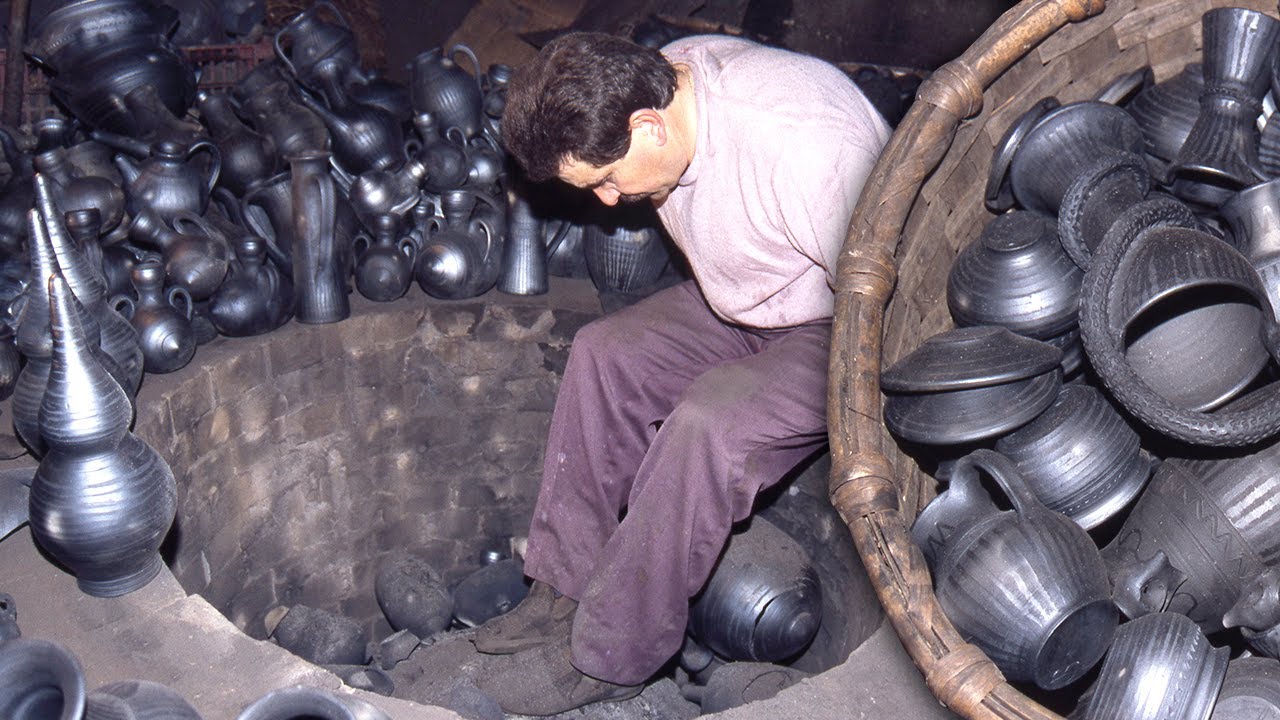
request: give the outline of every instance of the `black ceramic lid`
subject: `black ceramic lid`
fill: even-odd
[[[1028,378],[1048,372],[1058,366],[1062,358],[1062,351],[1053,345],[1018,335],[1003,327],[986,325],[954,329],[930,337],[916,349],[881,374],[881,388],[888,393],[915,393],[986,387]]]
[[[1061,388],[1061,374],[1056,370],[1030,378],[988,387],[929,393],[893,395],[886,400],[884,408],[884,424],[895,436],[908,441],[926,445],[954,445],[994,438],[1027,424],[1050,406]]]

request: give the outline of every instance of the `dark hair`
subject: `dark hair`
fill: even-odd
[[[556,176],[564,159],[574,159],[599,167],[621,159],[629,149],[630,138],[629,117],[634,111],[645,108],[664,109],[673,99],[676,86],[676,70],[660,52],[613,35],[579,32],[562,35],[547,44],[533,61],[519,68],[509,84],[507,104],[501,122],[502,142],[532,180],[545,180]]]

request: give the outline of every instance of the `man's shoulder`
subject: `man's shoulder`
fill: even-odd
[[[683,62],[695,65],[715,74],[730,72],[733,76],[752,75],[790,67],[815,69],[821,67],[837,70],[827,62],[813,56],[785,49],[767,46],[750,40],[727,35],[698,35],[679,39],[663,47],[661,52],[674,62]]]

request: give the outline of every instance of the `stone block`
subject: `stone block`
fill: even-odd
[[[338,335],[321,325],[307,326],[294,323],[268,335],[270,339],[266,350],[272,376],[278,376],[327,361],[338,356],[342,349]]]
[[[294,401],[313,402],[322,398],[331,398],[343,395],[346,391],[346,363],[341,361],[343,355],[336,358],[332,361],[308,366],[277,374],[273,377],[272,386],[276,392],[282,393],[292,405]]]
[[[391,389],[405,382],[406,378],[415,373],[416,369],[407,362],[412,345],[404,340],[400,342],[367,346],[349,346],[345,352],[347,363],[347,384],[349,388],[365,387],[383,390]]]
[[[262,345],[254,345],[245,347],[210,370],[209,376],[213,388],[215,404],[220,405],[237,400],[246,393],[258,388],[268,381],[269,377],[267,361],[267,354]]]
[[[558,388],[558,384],[555,379],[545,373],[534,377],[522,377],[506,380],[505,387],[510,396],[516,399],[515,409],[522,411],[537,411],[549,413],[554,409]]]
[[[174,432],[179,433],[185,432],[194,427],[207,413],[211,412],[215,405],[214,394],[210,373],[201,367],[183,371],[185,376],[183,382],[168,394],[168,400]]]
[[[569,345],[558,345],[546,343],[538,343],[538,348],[541,350],[543,358],[542,367],[553,374],[558,377],[563,377],[569,353]]]
[[[356,317],[337,325],[339,338],[343,347],[348,350],[359,347],[380,347],[387,344],[407,341],[415,336],[425,321],[426,309],[404,307],[399,303],[390,303],[374,312]]]
[[[555,322],[549,309],[543,307],[523,306],[502,306],[494,305],[475,329],[473,336],[477,341],[497,341],[518,342],[543,337]]]
[[[236,430],[236,443],[256,440],[267,434],[271,421],[287,414],[289,405],[286,395],[277,389],[261,388],[256,391],[242,394],[238,397],[229,401],[225,406],[230,414],[232,425]]]
[[[437,477],[428,477],[424,476],[407,482],[401,499],[403,511],[412,513],[417,512],[428,512],[438,510],[447,506],[451,492],[450,484]]]
[[[471,509],[491,507],[497,502],[497,498],[492,488],[479,482],[472,482],[459,478],[450,486],[447,498],[448,507],[453,507],[465,509]]]
[[[569,344],[579,329],[600,316],[599,314],[565,309],[552,309],[554,322],[549,330],[549,342],[561,344]]]
[[[133,428],[133,432],[153,447],[162,453],[171,449],[175,436],[175,432],[171,415],[169,398],[163,397],[148,398],[138,402],[137,411]]]
[[[343,442],[348,436],[341,424],[341,418],[329,402],[311,402],[296,408],[291,400],[289,413],[271,422],[271,436],[274,442],[289,446],[320,439],[336,434],[343,436]]]
[[[455,302],[437,301],[428,305],[428,315],[429,325],[424,324],[424,330],[428,327],[441,335],[448,337],[469,337],[485,315],[485,304],[472,301],[459,301]]]

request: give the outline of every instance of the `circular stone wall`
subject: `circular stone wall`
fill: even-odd
[[[391,303],[373,303],[353,296],[353,316],[337,324],[307,325],[294,322],[264,336],[220,340],[200,347],[192,364],[171,375],[148,375],[138,399],[136,432],[168,459],[178,481],[178,518],[162,552],[186,592],[200,595],[250,637],[266,638],[269,610],[303,604],[361,622],[370,643],[392,633],[377,604],[374,588],[378,563],[393,553],[413,552],[437,567],[450,587],[479,566],[486,552],[511,553],[513,541],[526,535],[540,479],[543,449],[561,373],[576,330],[602,313],[593,285],[580,281],[553,282],[551,294],[526,298],[493,293],[470,301],[446,302],[414,296]],[[759,499],[759,511],[801,543],[815,562],[823,588],[823,622],[817,638],[793,664],[796,669],[818,673],[841,663],[879,625],[881,614],[847,532],[826,497],[827,456],[820,454]]]
[[[568,344],[577,328],[600,314],[593,294],[570,293],[541,297],[447,303],[415,297],[386,304],[355,303],[351,319],[327,325],[292,324],[255,338],[221,339],[200,348],[191,364],[176,374],[146,377],[135,431],[169,459],[179,485],[179,514],[164,554],[186,591],[201,594],[251,637],[265,638],[264,614],[274,606],[304,604],[339,613],[366,624],[372,639],[389,633],[374,598],[374,576],[380,558],[401,549],[427,556],[453,583],[478,565],[485,550],[510,551],[510,538],[524,534],[538,486],[545,434]]]

